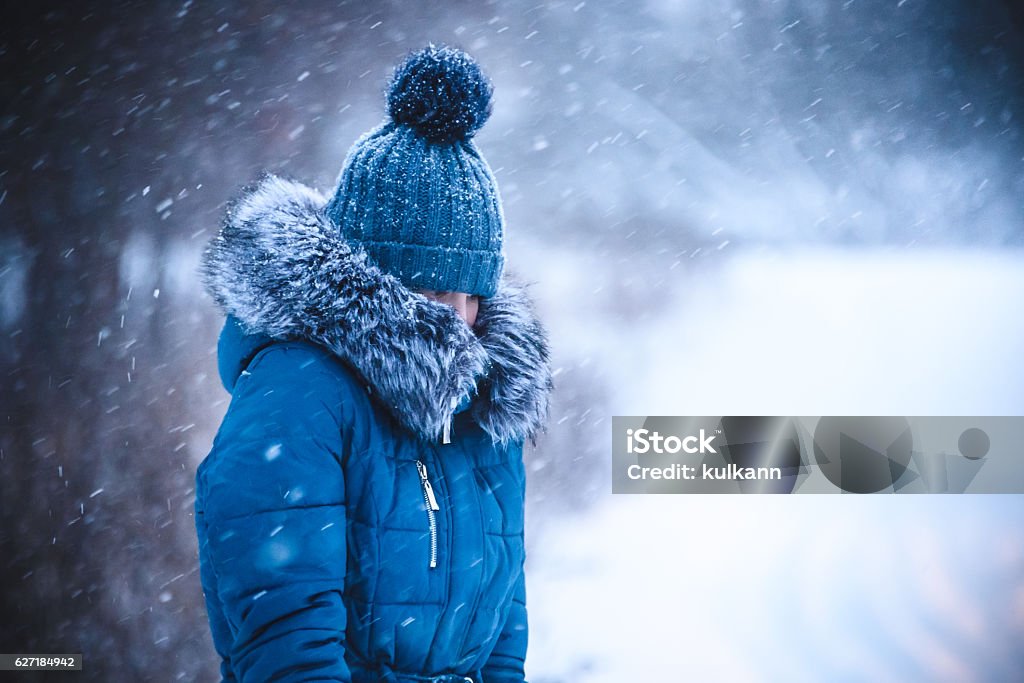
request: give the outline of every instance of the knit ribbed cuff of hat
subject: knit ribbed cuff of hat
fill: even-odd
[[[396,242],[359,241],[358,243],[374,261],[387,272],[397,277],[409,289],[425,289],[473,294],[486,298],[495,295],[504,264],[504,255],[488,250],[471,250],[419,245]]]

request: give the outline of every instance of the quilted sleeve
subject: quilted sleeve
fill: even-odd
[[[524,667],[528,637],[528,627],[525,585],[525,574],[521,572],[517,582],[510,611],[497,643],[482,671],[484,683],[525,683]]]
[[[222,613],[220,634],[213,635],[223,659],[222,672],[242,682],[352,681],[345,659],[346,608],[343,599],[346,557],[346,513],[343,469],[344,399],[322,356],[300,345],[275,345],[259,354],[236,384],[231,403],[212,450],[197,474],[197,524],[200,528],[200,553],[208,610],[212,604]]]
[[[524,669],[528,640],[528,622],[524,565],[526,556],[524,551],[523,563],[514,568],[518,574],[513,593],[511,607],[496,644],[482,670],[484,683],[525,683],[525,673]],[[525,469],[522,462],[522,442],[513,445],[520,484],[520,490],[525,500]]]

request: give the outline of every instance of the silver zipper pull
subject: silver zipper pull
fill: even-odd
[[[436,512],[440,509],[435,497],[432,486],[427,476],[427,471],[425,466],[421,461],[417,460],[416,463],[424,490],[426,493],[430,508]]]

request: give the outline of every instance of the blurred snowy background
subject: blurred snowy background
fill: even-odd
[[[1024,146],[1024,11],[1012,0],[766,0],[594,2],[112,2],[3,10],[0,47],[0,652],[85,652],[85,680],[215,681],[217,668],[200,593],[192,518],[193,477],[228,402],[214,365],[220,316],[196,282],[197,257],[238,188],[268,169],[330,190],[349,144],[382,117],[382,85],[396,59],[429,41],[453,43],[474,53],[497,84],[494,116],[476,139],[502,184],[512,268],[531,281],[555,347],[558,387],[550,431],[529,457],[530,679],[536,683],[628,681],[1024,680],[1024,497],[611,497],[608,471],[612,414],[1024,414]]]

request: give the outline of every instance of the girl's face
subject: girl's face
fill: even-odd
[[[460,292],[441,291],[421,289],[415,291],[432,300],[452,306],[463,320],[472,328],[475,324],[479,307],[479,296]]]

